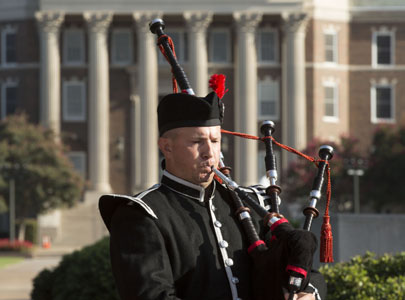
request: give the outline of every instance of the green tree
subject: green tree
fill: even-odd
[[[357,146],[359,141],[351,137],[342,136],[339,143],[315,139],[308,143],[308,146],[302,152],[307,155],[314,158],[319,159],[318,153],[320,145],[331,145],[334,149],[334,155],[330,162],[332,190],[331,209],[339,211],[351,210],[353,201],[353,187],[352,178],[347,175],[347,165],[350,160],[356,160],[363,159]],[[283,177],[283,187],[282,200],[293,202],[299,201],[303,207],[308,205],[310,191],[312,187],[313,181],[318,171],[316,165],[301,157],[291,162]],[[325,195],[327,178],[325,173],[322,197],[322,202],[318,203],[318,208],[322,209],[325,203]]]
[[[0,122],[0,207],[7,207],[9,195],[9,183],[12,178],[15,183],[16,216],[22,223],[25,218],[34,217],[38,214],[57,207],[73,205],[81,196],[84,182],[80,175],[75,172],[71,163],[64,153],[65,149],[61,143],[56,141],[52,131],[29,123],[24,115],[15,115],[7,118]]]
[[[363,200],[367,199],[367,203],[372,203],[374,210],[380,212],[388,209],[398,211],[402,208],[403,212],[403,203],[405,192],[405,186],[403,181],[405,166],[405,127],[384,126],[377,129],[372,140],[371,152],[368,161],[368,168],[363,179],[362,191],[364,196],[362,198]]]

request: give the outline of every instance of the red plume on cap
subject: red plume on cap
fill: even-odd
[[[226,76],[222,74],[213,74],[210,79],[209,82],[209,87],[213,89],[216,93],[219,98],[222,99],[225,93],[228,92],[228,89],[225,90],[225,84]]]

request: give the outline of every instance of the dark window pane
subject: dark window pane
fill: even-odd
[[[6,104],[6,115],[14,114],[16,112],[17,108],[17,87],[7,87],[6,90],[6,100],[5,98]]]
[[[6,54],[6,62],[9,63],[15,63],[16,61],[16,34],[14,33],[10,33],[6,35],[6,50],[5,48]]]
[[[377,63],[380,64],[391,64],[391,37],[389,36],[378,36],[377,39]]]
[[[274,32],[261,32],[260,37],[261,46],[260,53],[260,60],[263,61],[275,61],[275,36]]]
[[[391,113],[391,88],[377,88],[376,95],[377,93],[377,109],[376,107],[377,114],[377,118],[382,119],[388,119],[392,118]]]
[[[115,32],[113,41],[114,41],[115,54],[114,61],[117,62],[122,62],[126,63],[130,61],[132,56],[131,57],[132,53],[129,51],[131,50],[130,43],[130,36],[128,32]]]
[[[227,53],[228,55],[228,34],[225,32],[214,32],[213,31],[211,40],[212,44],[212,54],[211,61],[216,62],[227,62],[228,60]]]

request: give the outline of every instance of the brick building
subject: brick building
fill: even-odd
[[[374,129],[383,124],[399,124],[405,121],[405,67],[405,19],[405,4],[398,0],[350,0],[330,2],[325,0],[239,1],[165,1],[29,0],[17,0],[0,2],[0,117],[24,111],[31,121],[52,128],[71,148],[70,156],[74,164],[91,183],[90,191],[101,192],[131,193],[148,187],[157,182],[159,175],[159,155],[155,146],[157,138],[156,109],[159,97],[172,91],[170,67],[157,51],[156,38],[148,29],[148,23],[155,18],[164,18],[167,32],[174,40],[178,57],[197,95],[205,95],[208,91],[208,78],[212,73],[226,74],[229,91],[224,98],[226,108],[224,128],[258,135],[261,121],[269,119],[276,123],[275,139],[302,150],[309,140],[316,137],[338,141],[340,135],[347,134],[359,138],[363,150],[367,151]],[[226,162],[233,166],[235,179],[242,184],[255,183],[264,172],[263,161],[264,151],[258,143],[224,136],[223,147]],[[288,158],[279,153],[281,165],[285,167]]]

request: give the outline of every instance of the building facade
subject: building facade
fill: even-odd
[[[223,99],[226,107],[224,129],[259,135],[262,120],[272,120],[276,123],[275,139],[296,149],[303,149],[312,138],[320,138],[338,141],[341,134],[350,135],[359,139],[363,151],[367,151],[376,126],[397,125],[405,122],[405,74],[405,23],[405,5],[402,1],[352,0],[339,1],[333,4],[325,0],[242,1],[238,0],[200,1],[117,0],[113,1],[83,0],[17,0],[9,3],[0,2],[0,115],[2,119],[11,114],[25,112],[31,121],[53,129],[70,148],[69,155],[74,165],[90,183],[89,190],[97,192],[134,193],[158,182],[160,159],[156,144],[158,137],[156,110],[159,99],[172,91],[170,67],[158,51],[155,36],[149,30],[149,21],[161,17],[166,23],[165,32],[173,39],[178,60],[186,72],[197,95],[204,96],[209,92],[208,81],[211,74],[220,73],[227,75],[226,85],[230,89]],[[264,148],[257,141],[243,140],[224,135],[222,145],[225,161],[232,166],[235,180],[243,185],[256,184],[264,172]],[[284,152],[277,151],[280,166],[285,167],[289,159]]]

